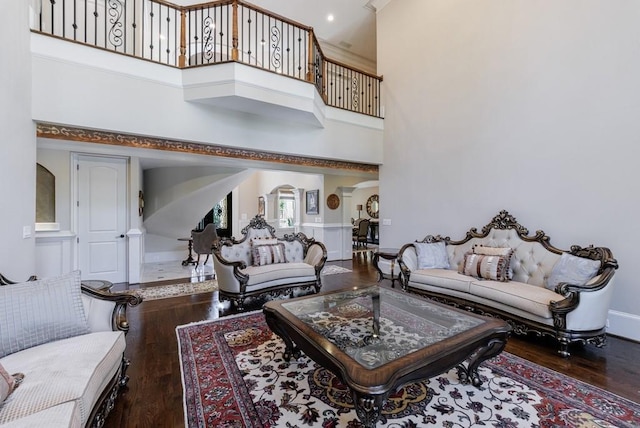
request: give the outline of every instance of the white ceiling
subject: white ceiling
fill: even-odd
[[[375,6],[381,0],[249,0],[250,3],[313,28],[317,38],[321,41],[342,49],[354,55],[360,56],[375,63],[376,59],[376,23]],[[329,14],[334,15],[334,19],[331,23],[326,19]]]

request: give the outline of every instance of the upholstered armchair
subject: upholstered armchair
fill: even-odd
[[[214,243],[218,241],[218,237],[215,224],[209,222],[202,231],[192,231],[193,251],[197,254],[196,265],[197,267],[199,263],[201,254],[207,254],[204,263],[205,265],[208,261],[209,255],[211,254]]]
[[[218,279],[220,299],[225,298],[234,302],[239,310],[244,310],[244,302],[247,297],[286,295],[293,295],[294,288],[318,293],[322,286],[320,273],[327,259],[327,251],[324,244],[301,233],[277,238],[273,227],[266,222],[264,218],[258,215],[241,231],[243,237],[239,240],[228,238],[221,238],[215,245],[213,251],[214,268]]]

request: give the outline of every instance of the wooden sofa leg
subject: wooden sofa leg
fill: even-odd
[[[558,353],[564,358],[569,358],[571,354],[570,355],[569,348],[569,342],[565,339],[559,339],[559,348]]]
[[[119,381],[120,387],[125,387],[129,381],[129,377],[126,373],[128,368],[130,364],[130,360],[127,358],[123,356],[121,364],[121,373]]]

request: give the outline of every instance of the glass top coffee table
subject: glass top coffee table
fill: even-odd
[[[330,370],[351,389],[358,418],[367,427],[374,427],[379,418],[383,403],[392,392],[406,384],[430,378],[456,367],[461,382],[481,386],[478,370],[479,363],[500,353],[504,348],[511,329],[506,322],[449,307],[405,292],[376,286],[325,293],[266,303],[263,310],[267,324],[285,343],[285,360],[299,356],[301,351],[320,365]]]

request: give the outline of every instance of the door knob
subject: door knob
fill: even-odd
[[[123,234],[118,235],[120,236],[116,236],[116,238],[123,238],[126,236]]]

